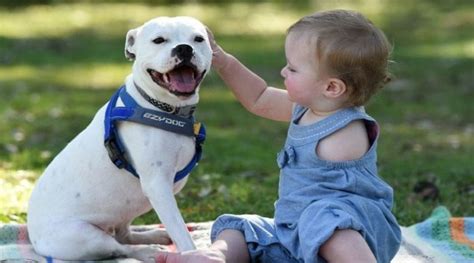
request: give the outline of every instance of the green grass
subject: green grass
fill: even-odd
[[[213,30],[219,43],[273,85],[283,87],[279,72],[284,63],[283,45],[285,29],[299,17],[315,10],[334,8],[350,8],[360,10],[383,29],[394,46],[392,71],[397,78],[372,100],[366,109],[381,123],[382,131],[379,143],[379,174],[395,188],[395,213],[401,224],[408,225],[425,219],[434,207],[445,204],[455,216],[474,216],[474,122],[472,116],[474,112],[474,42],[472,35],[474,6],[468,1],[367,1],[299,1],[300,5],[263,3],[254,5],[244,4],[217,5],[187,4],[176,6],[158,6],[134,4],[62,4],[11,9],[0,8],[0,135],[0,222],[24,222],[28,197],[35,180],[56,154],[78,133],[84,128],[130,71],[131,65],[123,56],[124,38],[128,29],[138,26],[150,18],[159,15],[190,15],[199,18]],[[271,122],[254,116],[244,110],[214,73],[210,73],[202,86],[197,118],[207,124],[208,135],[202,161],[177,199],[186,221],[211,220],[223,213],[257,213],[267,216],[273,215],[273,203],[277,196],[278,173],[275,158],[285,139],[287,124]],[[437,200],[424,201],[412,191],[415,184],[423,180],[433,181],[440,188],[440,196]],[[138,219],[134,223],[157,223],[157,218],[152,212]]]

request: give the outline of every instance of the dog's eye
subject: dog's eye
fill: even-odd
[[[195,42],[199,42],[199,43],[204,41],[204,38],[201,36],[196,36],[194,39]]]
[[[154,39],[153,42],[153,43],[158,44],[160,44],[166,42],[166,38],[165,40],[163,37],[158,37]]]

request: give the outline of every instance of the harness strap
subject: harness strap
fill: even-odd
[[[104,145],[108,153],[109,157],[116,167],[120,169],[125,169],[138,178],[139,178],[138,174],[128,160],[125,155],[125,148],[122,143],[118,136],[118,133],[115,126],[115,121],[112,120],[112,111],[114,108],[119,97],[119,93],[122,88],[124,89],[123,85],[111,98],[107,107],[106,112],[104,118]],[[126,112],[124,111],[124,115],[121,120],[126,120]]]
[[[189,118],[185,118],[171,114],[159,111],[155,111],[143,108],[137,104],[135,100],[126,92],[125,86],[122,86],[111,98],[107,107],[104,120],[104,144],[111,160],[119,169],[125,169],[138,178],[138,174],[127,158],[125,148],[118,135],[118,131],[115,126],[116,121],[130,121],[165,130],[187,136],[191,136],[195,137],[195,153],[192,159],[187,166],[176,174],[174,181],[175,183],[187,176],[198,163],[202,155],[202,143],[204,142],[206,133],[205,126],[195,122],[193,117]],[[120,97],[125,106],[123,107],[116,106],[117,100]]]
[[[175,177],[174,182],[176,182],[186,177],[192,170],[195,166],[197,166],[202,156],[202,144],[203,144],[205,140],[206,134],[205,126],[201,123],[196,123],[194,129],[198,131],[195,135],[195,144],[196,148],[195,153],[192,159],[188,165],[180,171],[176,173]]]
[[[194,117],[186,118],[164,112],[152,110],[140,107],[126,91],[125,89],[120,89],[119,95],[126,107],[115,107],[112,111],[112,120],[121,120],[121,118],[126,117],[126,120],[165,130],[176,133],[188,136],[194,136]]]

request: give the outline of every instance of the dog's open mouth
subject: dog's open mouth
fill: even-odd
[[[193,65],[189,63],[181,63],[171,70],[165,73],[161,73],[152,69],[147,70],[151,77],[154,82],[160,86],[166,89],[170,92],[178,96],[185,96],[185,97],[193,95],[203,78],[205,74],[206,70],[201,73],[198,72],[197,68]]]

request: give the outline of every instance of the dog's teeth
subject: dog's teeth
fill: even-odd
[[[163,80],[166,82],[164,83],[169,83],[169,79],[168,74],[163,74]]]

